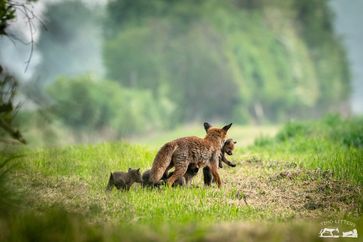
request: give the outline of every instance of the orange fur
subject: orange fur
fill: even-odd
[[[167,172],[170,168],[175,167],[175,170],[172,176],[168,178],[167,183],[170,186],[178,179],[186,173],[189,164],[195,165],[199,168],[207,166],[211,168],[212,175],[220,188],[221,184],[221,180],[218,173],[218,164],[222,146],[226,137],[228,129],[230,128],[232,124],[219,128],[212,127],[207,123],[204,124],[207,133],[204,138],[195,137],[195,136],[176,139],[165,144],[158,152],[154,160],[150,173],[150,182],[156,184],[159,182],[165,172]]]

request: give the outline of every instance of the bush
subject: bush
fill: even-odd
[[[269,137],[265,136],[261,135],[263,136],[260,136],[254,140],[254,146],[262,147],[270,145],[273,143],[273,139]]]
[[[89,76],[82,76],[73,79],[63,78],[59,79],[48,87],[48,93],[52,96],[54,103],[52,109],[54,113],[63,123],[77,134],[86,133],[105,135],[118,138],[126,134],[135,133],[160,127],[163,112],[161,112],[158,102],[153,99],[152,94],[148,91],[136,90],[123,88],[115,82],[104,80],[97,80]]]
[[[294,122],[288,122],[277,135],[276,138],[279,141],[284,141],[288,140],[292,138],[295,138],[299,136],[305,136],[309,134],[309,129],[308,125],[300,123]]]
[[[329,127],[329,131],[328,138],[336,142],[345,146],[350,147],[363,148],[363,118],[358,118],[360,117],[353,118],[349,121],[343,120],[340,116],[336,115],[328,115],[322,122]]]

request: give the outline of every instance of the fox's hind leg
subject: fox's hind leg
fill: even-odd
[[[176,180],[182,177],[183,177],[187,170],[188,166],[188,162],[180,162],[176,164],[175,165],[175,169],[173,173],[167,180],[167,184],[170,188],[173,185]]]
[[[172,161],[165,171],[161,179],[165,182],[166,182],[166,181],[173,173],[174,172],[169,173],[169,170],[174,167],[174,163],[173,165]]]

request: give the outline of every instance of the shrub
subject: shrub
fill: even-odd
[[[104,80],[97,80],[89,76],[82,76],[73,79],[63,78],[59,79],[48,87],[48,92],[52,97],[54,102],[52,110],[57,117],[68,127],[76,133],[85,133],[109,135],[113,137],[119,137],[126,134],[135,133],[156,128],[161,124],[161,112],[158,102],[154,100],[152,95],[149,91],[128,89],[122,87],[115,82]]]
[[[288,122],[277,135],[276,138],[280,141],[285,141],[289,139],[304,135],[307,135],[309,132],[309,127],[305,124],[294,122]]]

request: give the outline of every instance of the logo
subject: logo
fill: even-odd
[[[358,232],[355,224],[349,221],[345,220],[329,220],[331,221],[327,221],[321,222],[321,225],[325,227],[321,229],[319,233],[319,237],[326,238],[337,238],[341,237],[348,238],[358,238]],[[351,230],[348,229],[350,228]]]

